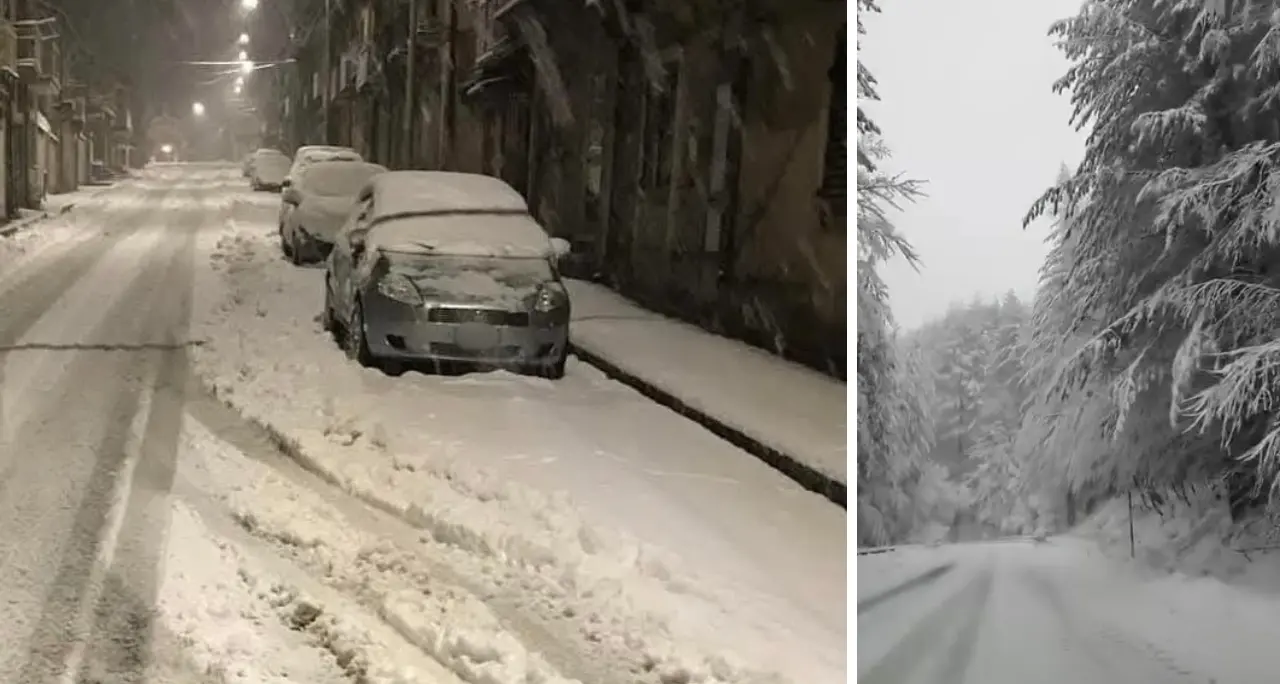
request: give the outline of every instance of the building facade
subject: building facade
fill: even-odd
[[[829,0],[751,0],[733,4],[704,0],[504,0],[500,2],[444,0],[331,0],[329,14],[296,45],[296,76],[282,106],[298,144],[324,141],[352,146],[371,159],[394,168],[444,169],[499,175],[524,194],[535,214],[553,234],[568,239],[575,246],[574,274],[604,282],[648,307],[741,339],[844,378],[847,322],[846,145],[846,3]]]

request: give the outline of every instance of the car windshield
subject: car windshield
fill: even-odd
[[[354,196],[371,177],[384,170],[383,167],[371,164],[343,162],[335,163],[326,162],[316,164],[308,168],[303,181],[303,185],[307,191],[323,197],[331,197]]]

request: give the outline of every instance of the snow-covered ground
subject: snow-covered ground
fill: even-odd
[[[930,565],[953,563],[953,570],[863,611],[858,616],[858,675],[861,682],[928,682],[975,683],[1052,682],[1247,683],[1272,679],[1275,663],[1265,655],[1280,636],[1275,616],[1280,607],[1280,595],[1273,589],[1261,592],[1212,577],[1160,572],[1104,551],[1091,540],[1076,536],[1052,537],[1046,542],[983,543],[907,549],[908,554],[896,559],[893,553],[859,557],[859,597],[863,598],[863,576],[885,589]]]
[[[566,282],[573,301],[572,340],[578,347],[655,386],[689,406],[842,483],[847,483],[847,389],[845,384],[735,340],[709,334],[699,328],[649,311],[606,288],[589,282],[571,280]],[[678,350],[679,363],[673,363],[673,350]]]
[[[699,427],[573,360],[563,381],[547,381],[498,372],[449,378],[412,373],[396,378],[353,365],[320,329],[321,271],[291,267],[280,257],[274,236],[275,196],[243,194],[232,225],[222,234],[209,233],[199,251],[215,265],[198,279],[195,336],[209,342],[195,351],[195,370],[228,404],[274,431],[301,463],[410,524],[447,560],[435,573],[461,568],[473,597],[458,605],[423,600],[413,582],[434,576],[432,570],[394,544],[362,556],[360,539],[344,539],[327,519],[292,533],[309,562],[360,587],[368,567],[404,568],[378,579],[379,588],[356,592],[381,605],[384,620],[469,682],[537,681],[543,670],[594,682],[751,682],[777,671],[789,682],[817,683],[845,681],[846,521],[844,513]],[[475,658],[450,655],[482,649],[510,672],[487,679],[463,671]],[[290,510],[254,517],[251,526],[301,526],[307,519]],[[497,631],[487,613],[501,614],[512,632]]]

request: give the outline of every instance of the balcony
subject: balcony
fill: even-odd
[[[131,111],[125,106],[118,104],[115,110],[117,114],[114,121],[113,130],[117,135],[117,137],[127,138],[132,136],[133,132],[133,125]]]
[[[85,98],[80,96],[66,98],[62,100],[59,106],[62,116],[67,118],[74,123],[82,124],[86,121],[87,110]]]
[[[0,69],[5,69],[17,76],[18,70],[18,35],[15,27],[11,22],[0,20]]]
[[[105,120],[109,125],[114,122],[116,115],[113,99],[100,93],[91,93],[88,99],[87,113],[89,120]]]
[[[337,79],[335,93],[339,98],[352,96],[360,89],[367,85],[370,74],[370,65],[369,52],[363,44],[358,44],[352,46],[339,57],[336,73]]]
[[[56,95],[60,92],[62,67],[60,48],[55,35],[48,34],[52,26],[47,22],[25,22],[18,22],[16,33],[17,39],[17,61],[19,75],[32,89],[38,95]]]

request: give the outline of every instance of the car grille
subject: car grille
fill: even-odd
[[[430,343],[430,352],[435,355],[457,358],[515,359],[521,356],[523,352],[523,348],[517,345],[507,345],[486,349],[472,349],[449,343]]]
[[[446,307],[431,309],[428,314],[428,321],[439,323],[482,323],[491,325],[517,327],[528,327],[530,315],[526,312],[519,312],[477,308],[462,308]]]

